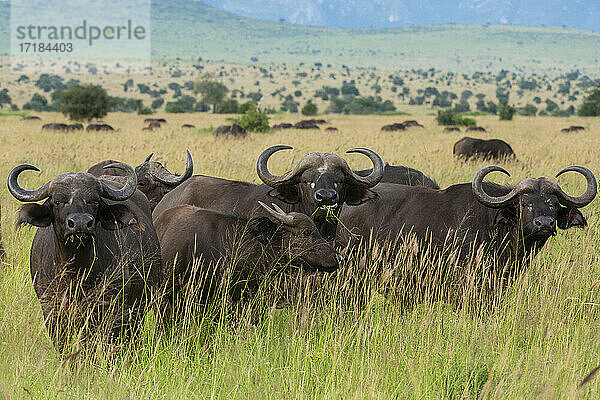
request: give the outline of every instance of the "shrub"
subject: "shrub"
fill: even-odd
[[[152,109],[157,109],[161,107],[164,103],[164,99],[162,98],[157,98],[152,101],[151,106]]]
[[[318,111],[318,107],[309,99],[306,104],[302,107],[301,113],[306,116],[312,116],[317,115]]]
[[[531,104],[527,104],[527,105],[521,108],[519,108],[515,111],[520,115],[525,116],[535,116],[537,113],[537,107]]]
[[[178,104],[173,102],[169,102],[166,107],[165,110],[167,113],[185,113],[185,110]]]
[[[34,93],[31,100],[23,105],[23,110],[31,110],[39,112],[44,111],[51,111],[51,107],[48,105],[48,101],[45,97],[38,93]]]
[[[515,113],[515,109],[513,106],[509,105],[507,101],[506,100],[502,100],[499,105],[498,110],[499,119],[502,120],[512,120]]]
[[[600,116],[600,85],[592,89],[584,99],[583,104],[578,108],[577,112],[579,116]]]
[[[90,120],[94,118],[103,118],[108,112],[114,104],[114,100],[108,96],[106,90],[100,87],[92,85],[81,85],[77,84],[70,87],[63,92],[62,97],[62,113],[73,120]]]
[[[229,99],[225,101],[218,107],[217,113],[227,114],[234,114],[238,112],[239,104],[237,100],[233,99]]]
[[[450,108],[446,110],[438,110],[436,119],[439,125],[452,125],[471,126],[475,126],[476,122],[474,119],[465,117],[459,114],[454,113]]]
[[[248,132],[267,132],[271,129],[269,123],[269,118],[266,113],[260,110],[256,107],[251,107],[253,108],[249,108],[239,121],[240,126]]]
[[[249,109],[254,108],[256,107],[256,103],[252,101],[247,101],[247,102],[240,104],[238,107],[237,113],[240,114],[245,114]]]

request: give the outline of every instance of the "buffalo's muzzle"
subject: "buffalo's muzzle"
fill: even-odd
[[[339,198],[337,191],[332,189],[318,189],[314,195],[315,201],[320,205],[333,205],[338,202]]]

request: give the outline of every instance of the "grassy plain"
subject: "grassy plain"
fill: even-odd
[[[594,377],[579,388],[581,382],[600,362],[600,224],[598,199],[583,210],[590,225],[584,230],[562,232],[552,238],[527,269],[501,293],[481,298],[476,279],[468,279],[453,288],[444,283],[430,284],[429,290],[443,292],[455,291],[464,301],[459,304],[427,299],[419,302],[400,287],[383,297],[382,277],[376,273],[383,264],[384,269],[409,267],[401,255],[391,262],[381,257],[350,259],[336,275],[310,278],[322,282],[318,289],[282,310],[269,309],[256,324],[237,328],[225,323],[206,329],[179,329],[167,336],[156,329],[150,316],[139,341],[119,350],[101,349],[94,353],[62,359],[54,350],[45,331],[41,311],[29,277],[29,252],[34,230],[13,228],[19,203],[1,187],[2,235],[9,254],[0,271],[0,396],[7,398],[274,398],[599,398],[600,380]],[[308,151],[331,151],[340,154],[356,145],[376,150],[388,163],[415,166],[444,186],[469,181],[484,162],[458,163],[452,156],[452,146],[464,133],[445,133],[436,125],[430,109],[414,107],[411,117],[326,115],[329,125],[339,128],[339,133],[294,130],[252,135],[242,140],[215,138],[205,129],[225,122],[226,115],[197,114],[166,115],[168,126],[153,132],[142,131],[142,116],[111,114],[104,120],[121,130],[115,133],[41,133],[41,123],[63,120],[61,115],[41,113],[42,122],[21,121],[20,117],[0,116],[0,176],[5,177],[11,168],[26,161],[39,167],[42,173],[24,173],[19,182],[31,189],[66,171],[84,171],[94,163],[111,157],[137,166],[151,151],[174,172],[182,171],[186,146],[194,156],[195,172],[256,182],[255,159],[269,145],[281,143],[293,145],[295,150],[274,156],[269,166],[278,173],[290,168]],[[504,139],[511,144],[519,160],[502,164],[512,173],[512,178],[491,177],[501,183],[514,183],[526,177],[553,176],[566,165],[579,164],[600,172],[600,120],[580,118],[520,117],[503,123],[494,116],[475,117],[488,131],[479,137]],[[382,125],[410,118],[418,119],[426,128],[390,134],[378,131]],[[580,193],[585,187],[580,177],[567,175],[558,180],[568,193]],[[585,132],[563,135],[559,129],[572,124],[584,125]],[[355,154],[347,157],[353,168],[368,167],[368,161]],[[298,120],[299,116],[275,115],[272,123]],[[179,130],[181,123],[195,124],[199,130]],[[367,299],[362,308],[354,298]],[[358,276],[363,285],[352,284]]]

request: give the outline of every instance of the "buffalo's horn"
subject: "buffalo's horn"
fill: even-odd
[[[381,157],[377,153],[372,150],[365,148],[353,148],[345,152],[348,153],[359,153],[367,156],[371,160],[373,164],[373,168],[371,174],[365,177],[360,176],[353,171],[348,167],[348,173],[356,183],[368,188],[372,187],[376,185],[380,182],[383,177],[385,165]]]
[[[276,176],[270,173],[267,166],[268,159],[276,152],[281,150],[288,149],[293,149],[293,147],[286,145],[276,145],[268,148],[262,152],[258,158],[257,163],[257,173],[260,179],[266,184],[272,187],[276,187],[288,181],[290,177],[295,176],[297,167],[293,170],[281,176]]]
[[[23,189],[18,183],[18,177],[20,173],[27,170],[40,171],[37,167],[27,164],[22,164],[12,169],[8,175],[7,182],[9,192],[17,199],[23,202],[36,202],[44,199],[48,197],[48,183],[45,184],[37,190],[32,190],[32,191]]]
[[[292,225],[293,223],[293,216],[290,215],[284,212],[280,207],[273,203],[272,202],[273,207],[277,210],[272,209],[264,203],[260,201],[257,202],[271,215],[278,220],[284,224],[288,225]]]
[[[487,194],[483,189],[482,183],[485,176],[494,171],[498,171],[510,176],[510,174],[504,168],[497,166],[488,166],[483,168],[476,173],[472,182],[472,190],[475,197],[479,202],[488,207],[495,208],[500,208],[509,202],[518,195],[521,190],[517,186],[506,195],[498,197],[494,197]]]
[[[556,193],[559,198],[560,203],[566,206],[578,208],[583,207],[590,203],[595,198],[597,191],[597,182],[595,176],[588,168],[581,166],[569,166],[560,171],[555,177],[558,177],[566,172],[573,171],[580,173],[586,178],[587,184],[586,190],[580,197],[572,197],[568,195],[558,186],[557,193]]]
[[[110,200],[117,201],[122,201],[127,199],[132,196],[136,189],[137,185],[137,176],[134,170],[129,165],[122,163],[118,162],[104,166],[104,168],[117,168],[122,170],[128,172],[130,176],[125,185],[121,189],[115,190],[110,187],[104,182],[100,181],[102,188],[102,197]]]
[[[154,154],[155,153],[150,153],[144,161],[145,162],[149,162],[153,156]]]
[[[157,171],[151,171],[150,174],[156,179],[160,182],[169,185],[179,185],[187,179],[192,176],[193,172],[193,160],[191,154],[187,148],[186,151],[186,167],[184,173],[181,175],[177,175],[169,173],[165,169],[161,169]]]

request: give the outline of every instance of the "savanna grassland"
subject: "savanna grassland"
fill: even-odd
[[[600,382],[595,375],[580,383],[600,362],[600,224],[598,199],[582,210],[590,225],[585,230],[560,231],[515,280],[500,287],[479,277],[486,263],[478,259],[468,267],[453,266],[455,281],[423,280],[418,290],[386,277],[416,266],[406,254],[385,255],[385,251],[349,255],[338,273],[324,276],[313,274],[298,283],[299,291],[282,310],[267,306],[253,323],[202,321],[166,331],[157,328],[151,312],[138,340],[119,348],[98,346],[86,353],[73,348],[68,357],[57,355],[46,333],[29,274],[29,251],[35,229],[14,230],[18,204],[3,186],[0,190],[2,206],[2,235],[8,256],[0,271],[0,395],[6,398],[278,398],[599,398]],[[240,140],[213,137],[207,128],[224,123],[228,115],[198,114],[163,115],[169,123],[154,132],[141,131],[143,116],[112,113],[104,121],[121,130],[114,133],[41,132],[41,123],[63,120],[60,114],[41,113],[42,122],[23,121],[17,116],[0,116],[0,176],[5,176],[15,165],[27,162],[41,168],[41,173],[23,173],[20,182],[26,188],[35,188],[64,171],[83,171],[96,162],[110,158],[137,165],[151,152],[174,173],[184,168],[184,148],[191,149],[196,173],[257,182],[255,167],[257,154],[270,145],[281,143],[292,145],[295,150],[274,155],[269,167],[278,174],[290,168],[309,151],[331,151],[342,155],[346,149],[358,146],[375,149],[386,162],[417,167],[444,187],[459,182],[469,182],[484,162],[458,162],[452,158],[452,146],[464,133],[444,133],[426,108],[413,107],[411,117],[325,115],[329,126],[338,127],[339,133],[294,130],[252,135]],[[597,174],[600,170],[600,120],[592,118],[517,117],[512,121],[499,121],[496,116],[479,116],[476,122],[489,130],[479,137],[504,139],[511,144],[519,160],[502,163],[513,177],[491,176],[498,183],[514,183],[526,177],[552,176],[569,164],[585,165]],[[380,132],[381,125],[414,118],[426,126],[395,133]],[[558,180],[568,193],[579,193],[585,189],[581,177],[568,174]],[[346,157],[353,168],[368,167],[368,160],[356,155]],[[583,124],[587,130],[574,134],[560,134],[560,127]],[[270,123],[299,120],[298,115],[277,114]],[[446,264],[419,260],[420,264],[434,269]],[[182,123],[193,123],[198,130],[179,130]]]

